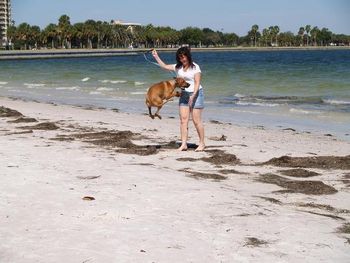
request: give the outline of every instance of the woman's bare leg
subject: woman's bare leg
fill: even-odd
[[[192,112],[192,116],[193,122],[197,131],[199,138],[199,144],[196,150],[197,151],[203,151],[205,147],[204,126],[202,120],[202,115],[203,109],[193,109]]]
[[[179,108],[180,122],[180,127],[181,139],[182,143],[178,150],[182,151],[187,150],[188,131],[188,125],[190,113],[190,111],[189,107],[184,106],[180,106]]]

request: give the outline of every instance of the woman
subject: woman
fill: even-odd
[[[199,138],[199,144],[195,151],[203,151],[205,147],[204,136],[204,128],[202,120],[202,114],[204,107],[204,97],[203,88],[200,83],[201,81],[201,71],[199,66],[195,63],[192,60],[190,49],[186,47],[182,47],[177,50],[176,57],[177,64],[168,65],[163,62],[158,55],[156,50],[151,51],[153,56],[160,66],[161,68],[176,72],[178,76],[184,78],[190,85],[189,87],[182,91],[179,101],[180,128],[181,134],[181,139],[182,143],[178,150],[183,151],[187,150],[188,130],[188,126],[190,114],[192,114],[192,119],[197,131]]]

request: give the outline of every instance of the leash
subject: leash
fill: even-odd
[[[149,60],[146,55],[146,54],[152,52],[150,51],[146,51],[148,52],[144,52],[143,55],[146,61],[159,67],[161,66],[159,64]]]
[[[143,55],[145,60],[150,63],[159,67],[161,67],[159,64],[148,59],[146,55],[147,54],[153,51],[151,49],[150,51],[144,52]],[[170,75],[171,73],[172,77],[175,77],[176,79],[177,75],[177,74],[172,71],[168,71]]]

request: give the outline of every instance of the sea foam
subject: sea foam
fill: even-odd
[[[45,86],[45,84],[37,83],[25,83],[22,85],[24,85],[28,88],[36,88]]]
[[[110,83],[115,84],[124,83],[128,82],[125,80],[99,80],[99,82],[104,83]]]
[[[115,89],[111,88],[103,87],[99,87],[95,90],[100,91],[112,91]]]
[[[350,105],[350,101],[337,100],[333,99],[324,99],[323,102],[328,104],[339,105]]]
[[[101,92],[97,91],[90,91],[89,94],[92,95],[101,94]]]
[[[280,105],[278,104],[270,103],[266,103],[250,102],[245,102],[239,101],[235,104],[245,106],[256,106],[271,107],[275,107]]]
[[[318,111],[310,111],[301,109],[291,108],[288,110],[292,113],[307,114],[320,114],[320,112]]]
[[[80,88],[81,87],[73,86],[71,87],[57,87],[54,89],[59,90],[79,90]]]

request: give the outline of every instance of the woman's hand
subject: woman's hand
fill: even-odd
[[[168,65],[163,62],[160,58],[156,50],[154,48],[152,51],[152,55],[157,62],[161,68],[166,69],[164,70],[174,71],[174,69],[173,65]]]
[[[192,95],[189,97],[189,103],[188,103],[190,108],[192,108],[193,101],[195,97],[196,96]]]
[[[158,54],[156,50],[154,48],[152,51],[152,54],[154,58],[158,57]]]

